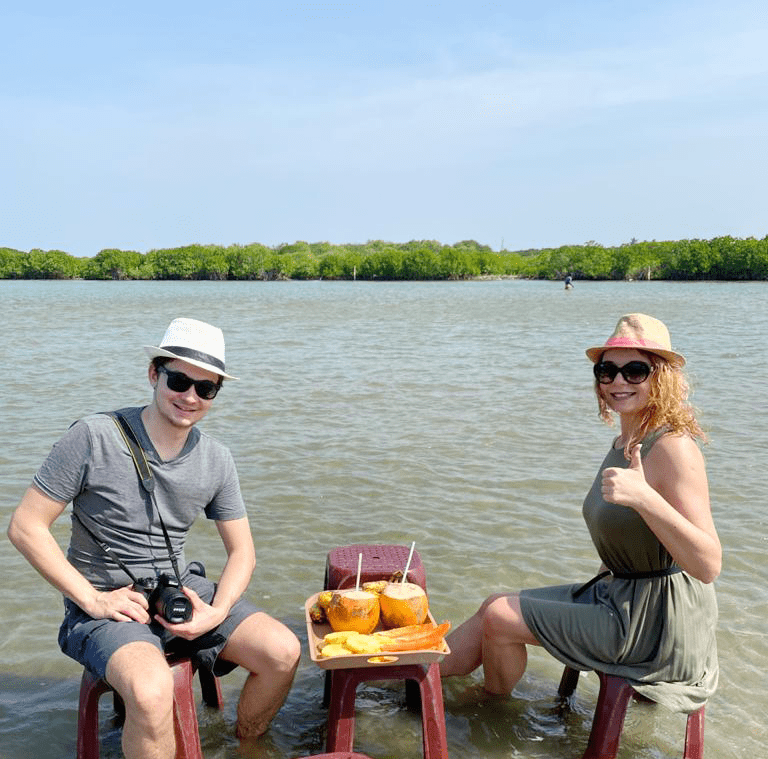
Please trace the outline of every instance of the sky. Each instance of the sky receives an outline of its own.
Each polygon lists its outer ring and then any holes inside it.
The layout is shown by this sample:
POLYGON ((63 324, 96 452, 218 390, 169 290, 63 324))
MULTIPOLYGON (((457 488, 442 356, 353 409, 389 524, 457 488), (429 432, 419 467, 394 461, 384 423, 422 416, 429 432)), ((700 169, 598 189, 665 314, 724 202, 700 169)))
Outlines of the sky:
POLYGON ((288 2, 249 0, 62 3, 10 0, 0 8, 0 247, 62 251, 90 257, 107 248, 140 251, 194 244, 294 243, 435 240, 447 244, 473 239, 494 249, 525 250, 591 242, 613 247, 634 240, 710 239, 722 235, 763 238, 768 232, 768 9, 763 0, 575 0, 476 2, 288 2))

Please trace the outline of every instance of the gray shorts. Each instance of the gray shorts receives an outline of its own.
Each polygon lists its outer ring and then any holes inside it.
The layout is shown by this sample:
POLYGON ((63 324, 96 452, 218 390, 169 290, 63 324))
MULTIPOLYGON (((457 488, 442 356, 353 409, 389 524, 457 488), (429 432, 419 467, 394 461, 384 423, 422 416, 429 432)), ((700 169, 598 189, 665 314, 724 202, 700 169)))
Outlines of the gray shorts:
MULTIPOLYGON (((59 631, 58 641, 62 651, 101 678, 105 677, 107 663, 114 652, 124 645, 134 642, 148 642, 156 646, 160 651, 191 657, 196 664, 211 670, 216 676, 223 676, 238 666, 218 657, 236 627, 245 619, 260 610, 253 604, 242 599, 234 604, 225 620, 211 631, 191 641, 176 637, 155 621, 145 624, 132 621, 124 622, 107 619, 93 619, 71 601, 65 599, 65 617, 59 631)), ((215 583, 199 575, 186 574, 182 577, 183 585, 192 589, 208 604, 213 598, 216 587, 215 583)))

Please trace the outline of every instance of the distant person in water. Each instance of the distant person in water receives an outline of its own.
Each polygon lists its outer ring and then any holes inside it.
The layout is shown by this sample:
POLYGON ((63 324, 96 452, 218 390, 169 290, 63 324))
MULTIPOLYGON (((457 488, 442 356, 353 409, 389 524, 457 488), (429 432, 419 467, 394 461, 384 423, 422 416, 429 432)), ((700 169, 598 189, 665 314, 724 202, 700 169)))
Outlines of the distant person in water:
POLYGON ((441 663, 442 676, 467 675, 482 665, 486 692, 508 696, 526 671, 528 645, 542 646, 560 662, 578 670, 595 670, 625 678, 639 694, 679 712, 694 712, 713 694, 719 677, 716 641, 717 606, 713 584, 721 569, 721 546, 711 513, 705 463, 697 441, 705 437, 687 400, 688 387, 682 371, 686 359, 672 349, 665 324, 641 313, 622 316, 613 334, 604 344, 585 351, 593 363, 594 387, 601 416, 610 423, 615 412, 621 426, 584 502, 583 515, 602 564, 598 575, 588 582, 489 595, 476 613, 447 637, 451 652, 441 663))
POLYGON ((573 283, 572 278, 569 274, 565 279, 565 289, 568 290, 573 289, 573 283))
MULTIPOLYGON (((224 380, 236 379, 225 372, 222 330, 198 320, 181 318, 171 322, 159 347, 146 346, 152 402, 143 407, 130 407, 111 414, 93 414, 75 422, 53 448, 13 514, 8 533, 13 544, 65 598, 65 618, 58 635, 61 650, 107 681, 125 702, 126 715, 122 737, 124 755, 129 759, 170 759, 176 755, 173 719, 174 678, 163 654, 174 651, 192 657, 195 663, 221 676, 241 665, 247 672, 237 709, 237 736, 247 741, 263 733, 288 694, 300 656, 300 643, 290 629, 242 598, 255 568, 255 548, 231 451, 195 426, 211 408, 224 380), (227 555, 218 584, 202 576, 194 561, 185 567, 184 544, 191 526, 202 513, 215 522, 227 555), (169 577, 177 584, 172 606, 150 607, 147 596, 133 581, 169 577), (132 431, 145 454, 154 484, 151 497, 142 488, 129 441, 132 431), (68 554, 64 554, 49 529, 72 501, 72 528, 68 554), (124 429, 115 424, 117 414, 128 424, 124 429)), ((113 381, 107 357, 100 357, 93 381, 113 381)), ((136 461, 143 460, 137 446, 136 461)))

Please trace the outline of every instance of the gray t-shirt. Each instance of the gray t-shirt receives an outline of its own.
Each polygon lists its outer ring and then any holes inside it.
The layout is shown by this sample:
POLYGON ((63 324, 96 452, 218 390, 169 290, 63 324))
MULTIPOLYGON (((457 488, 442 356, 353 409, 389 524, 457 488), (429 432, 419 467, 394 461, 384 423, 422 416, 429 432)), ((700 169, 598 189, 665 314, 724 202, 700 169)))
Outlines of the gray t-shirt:
MULTIPOLYGON (((72 502, 74 514, 129 567, 137 578, 173 572, 157 510, 161 511, 181 572, 185 566, 184 545, 190 527, 202 511, 209 519, 225 521, 244 517, 246 513, 233 458, 227 448, 194 426, 181 453, 171 461, 161 461, 141 422, 141 408, 121 409, 136 434, 144 450, 155 481, 154 493, 157 509, 151 506, 141 485, 130 451, 111 417, 105 414, 95 414, 77 421, 56 444, 34 477, 34 484, 50 497, 62 502, 72 502)), ((98 589, 108 589, 130 584, 131 580, 87 533, 73 516, 68 559, 98 589)))

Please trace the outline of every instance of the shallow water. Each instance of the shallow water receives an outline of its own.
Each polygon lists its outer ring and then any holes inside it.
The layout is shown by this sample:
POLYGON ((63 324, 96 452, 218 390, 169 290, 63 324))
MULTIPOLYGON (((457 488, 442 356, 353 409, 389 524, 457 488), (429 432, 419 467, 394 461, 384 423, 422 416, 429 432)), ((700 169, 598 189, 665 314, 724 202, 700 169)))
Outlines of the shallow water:
MULTIPOLYGON (((148 402, 143 344, 156 343, 174 316, 193 316, 220 325, 227 335, 227 367, 242 381, 227 383, 203 425, 233 449, 252 523, 259 562, 247 596, 294 629, 305 644, 303 600, 322 586, 325 557, 332 546, 359 543, 415 543, 426 569, 433 615, 459 624, 490 591, 589 579, 598 564, 580 515, 581 502, 614 433, 597 420, 585 347, 603 341, 622 312, 641 311, 661 317, 671 328, 674 345, 688 357, 696 404, 713 441, 706 448, 714 513, 726 555, 719 583, 721 684, 707 708, 705 740, 707 757, 762 757, 768 699, 763 684, 768 662, 765 621, 768 604, 764 455, 768 449, 762 336, 768 331, 768 286, 764 283, 580 283, 568 293, 557 283, 506 281, 455 283, 338 283, 0 282, 0 312, 7 334, 0 349, 6 371, 0 462, 3 526, 50 446, 72 420, 92 411, 148 402)), ((57 651, 56 640, 62 601, 3 539, 0 554, 7 577, 1 606, 5 635, 0 641, 0 758, 51 759, 74 755, 80 668, 57 651)), ((478 700, 479 675, 443 683, 450 757, 518 757, 571 759, 586 745, 597 688, 594 676, 583 677, 572 711, 561 712, 554 697, 562 666, 540 651, 532 651, 528 673, 508 701, 478 700)), ((323 674, 310 660, 306 649, 287 703, 251 756, 279 759, 323 752, 324 744, 323 674)), ((378 759, 421 757, 420 719, 405 708, 402 688, 378 682, 359 691, 356 748, 378 759)), ((630 707, 619 757, 652 759, 680 756, 685 717, 642 705, 630 707)), ((226 706, 222 713, 199 708, 205 759, 239 757, 232 730, 240 673, 223 679, 226 706)), ((188 556, 204 558, 212 574, 221 566, 222 548, 213 525, 200 523, 190 538, 188 556)), ((105 699, 103 758, 119 757, 119 731, 111 725, 105 699)), ((53 526, 62 545, 67 544, 67 519, 53 526)))

